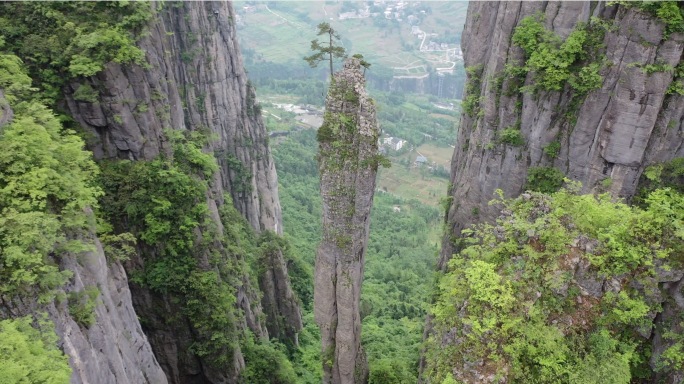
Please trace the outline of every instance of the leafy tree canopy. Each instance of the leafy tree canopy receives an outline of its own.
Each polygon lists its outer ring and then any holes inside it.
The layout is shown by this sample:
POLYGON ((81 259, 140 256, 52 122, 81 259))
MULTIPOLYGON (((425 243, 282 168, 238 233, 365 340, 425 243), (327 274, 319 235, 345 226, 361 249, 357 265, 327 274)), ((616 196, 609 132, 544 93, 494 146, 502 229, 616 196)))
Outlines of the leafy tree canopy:
POLYGON ((30 316, 11 320, 4 320, 0 321, 0 367, 0 380, 5 383, 65 384, 70 382, 71 371, 67 357, 56 347, 57 337, 53 330, 45 330, 53 325, 48 322, 41 322, 39 329, 32 328, 30 316))
POLYGON ((60 286, 71 273, 67 271, 59 271, 53 258, 65 252, 85 250, 84 244, 74 239, 79 230, 88 226, 86 208, 95 206, 101 191, 93 182, 98 170, 89 153, 83 149, 85 143, 72 131, 64 130, 52 111, 36 101, 31 100, 32 94, 21 60, 12 55, 0 55, 0 85, 6 92, 6 101, 13 110, 14 117, 0 132, 0 293, 19 293, 37 286, 44 291, 60 286))
POLYGON ((152 15, 151 2, 124 1, 80 2, 57 1, 59 2, 5 2, 0 5, 0 35, 5 37, 7 45, 6 49, 19 57, 25 62, 36 85, 45 92, 40 96, 50 104, 60 98, 62 85, 66 79, 81 76, 91 76, 102 70, 105 64, 111 61, 123 64, 133 63, 144 64, 144 52, 135 45, 136 40, 141 36, 140 32, 152 15))

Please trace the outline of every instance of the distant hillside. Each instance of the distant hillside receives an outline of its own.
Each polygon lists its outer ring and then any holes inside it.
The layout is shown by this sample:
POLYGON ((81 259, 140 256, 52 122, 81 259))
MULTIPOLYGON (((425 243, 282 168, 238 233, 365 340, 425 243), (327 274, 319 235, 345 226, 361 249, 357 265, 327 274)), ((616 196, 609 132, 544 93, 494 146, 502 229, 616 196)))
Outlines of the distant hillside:
POLYGON ((328 2, 273 2, 250 1, 235 3, 238 34, 248 68, 254 80, 265 75, 278 78, 298 76, 309 71, 301 58, 309 53, 310 41, 316 38, 316 25, 326 20, 341 34, 344 47, 350 52, 363 54, 373 65, 369 79, 372 86, 421 93, 430 93, 445 97, 453 97, 461 92, 462 82, 456 80, 464 77, 460 40, 466 14, 467 2, 416 2, 384 1, 366 2, 360 1, 328 2), (428 78, 437 74, 449 75, 451 82, 446 86, 428 78))

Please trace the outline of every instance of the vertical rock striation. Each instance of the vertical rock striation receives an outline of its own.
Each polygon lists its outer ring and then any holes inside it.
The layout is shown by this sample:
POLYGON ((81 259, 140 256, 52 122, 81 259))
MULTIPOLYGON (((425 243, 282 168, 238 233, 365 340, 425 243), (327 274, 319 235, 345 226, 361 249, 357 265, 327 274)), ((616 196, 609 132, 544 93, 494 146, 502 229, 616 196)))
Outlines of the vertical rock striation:
POLYGON ((142 39, 138 45, 145 51, 149 68, 132 65, 109 64, 104 71, 91 79, 73 83, 66 93, 67 107, 77 121, 92 134, 89 147, 98 159, 111 158, 138 160, 149 160, 170 151, 164 129, 193 130, 205 129, 216 136, 209 149, 216 153, 222 170, 217 176, 217 192, 229 192, 237 208, 257 231, 268 230, 282 234, 281 211, 277 191, 277 178, 256 96, 245 73, 233 21, 235 17, 231 4, 224 1, 181 4, 164 3, 149 27, 149 36, 142 39), (99 92, 99 102, 92 102, 74 99, 73 92, 86 82, 99 92))
MULTIPOLYGON (((205 150, 214 153, 220 169, 213 177, 207 196, 209 215, 220 233, 229 223, 222 223, 218 210, 224 202, 224 193, 229 195, 235 207, 257 232, 270 231, 282 235, 282 223, 275 168, 268 145, 268 139, 254 91, 247 78, 238 46, 232 4, 224 1, 210 2, 182 2, 153 4, 156 8, 155 15, 149 26, 149 35, 141 39, 138 45, 146 52, 147 67, 109 63, 104 71, 91 78, 71 82, 65 91, 66 109, 89 134, 88 145, 98 159, 151 160, 160 155, 173 156, 165 129, 203 131, 214 138, 205 150), (84 84, 98 91, 98 102, 75 99, 74 92, 84 84)), ((169 313, 180 314, 178 298, 154 292, 132 283, 133 300, 138 316, 145 320, 144 327, 155 354, 171 383, 207 382, 212 383, 235 383, 245 363, 238 347, 234 350, 232 369, 216 370, 190 350, 197 333, 183 318, 170 321, 169 313)), ((237 277, 236 304, 243 314, 244 325, 258 337, 268 337, 270 331, 294 344, 302 323, 299 305, 292 290, 282 252, 274 249, 258 278, 263 294, 248 276, 237 277)), ((144 256, 140 254, 125 265, 129 271, 144 268, 144 256)), ((207 254, 196 255, 200 265, 209 265, 207 254)), ((222 254, 231 253, 218 245, 222 254)))
MULTIPOLYGON (((684 52, 684 34, 667 30, 669 26, 655 15, 632 4, 615 4, 600 2, 541 2, 473 2, 469 5, 462 45, 468 77, 464 99, 464 108, 452 163, 449 204, 445 219, 447 225, 439 265, 443 271, 453 253, 459 249, 458 240, 463 229, 476 222, 492 221, 498 213, 496 207, 488 205, 496 189, 502 189, 506 197, 515 197, 527 188, 528 174, 533 167, 559 171, 567 177, 582 182, 584 192, 611 192, 614 196, 629 199, 637 193, 640 178, 646 167, 684 156, 684 96, 676 88, 681 86, 682 56, 684 52), (600 79, 597 87, 581 93, 570 81, 561 82, 559 90, 539 89, 539 74, 532 71, 514 71, 524 65, 529 53, 513 43, 513 35, 523 19, 531 16, 540 20, 546 32, 554 34, 561 42, 578 28, 588 28, 596 56, 584 51, 573 65, 577 71, 583 66, 596 65, 600 79)), ((662 330, 684 310, 681 299, 682 273, 664 273, 657 277, 661 289, 663 310, 653 321, 653 326, 645 336, 652 340, 654 371, 656 356, 666 348, 662 343, 662 330)), ((657 380, 670 383, 680 382, 682 372, 659 372, 657 380)))
POLYGON ((368 379, 368 370, 365 354, 361 345, 361 323, 359 307, 365 253, 369 234, 370 216, 379 159, 377 144, 379 133, 374 102, 366 95, 364 75, 359 59, 347 59, 342 70, 334 74, 326 100, 326 111, 323 124, 318 132, 319 152, 320 187, 323 205, 322 212, 323 238, 318 248, 315 266, 314 312, 316 321, 321 329, 324 375, 324 383, 365 383, 368 379))
POLYGON ((79 325, 69 313, 66 303, 56 304, 47 310, 55 322, 57 333, 60 337, 65 352, 70 358, 70 364, 73 370, 72 383, 165 383, 167 379, 156 359, 147 338, 143 332, 132 304, 131 295, 124 269, 119 262, 108 261, 99 241, 95 240, 96 249, 86 254, 62 259, 60 269, 74 271, 74 276, 69 285, 65 288, 65 292, 81 292, 88 287, 97 287, 99 291, 98 304, 95 310, 95 324, 87 328, 79 325))
POLYGON ((666 92, 674 80, 676 66, 680 63, 684 49, 684 35, 675 32, 664 38, 666 25, 635 7, 588 2, 545 2, 475 2, 469 5, 463 39, 464 66, 470 69, 465 98, 471 97, 478 102, 474 113, 462 115, 452 163, 450 196, 451 200, 446 219, 450 230, 444 241, 440 267, 444 267, 455 248, 449 239, 471 223, 495 218, 496 208, 487 205, 496 189, 503 189, 505 196, 516 196, 524 190, 530 167, 555 167, 571 179, 581 181, 585 192, 599 188, 604 180, 611 179, 608 191, 619 197, 630 198, 636 191, 640 175, 648 165, 684 156, 684 96, 666 92), (541 14, 545 28, 564 40, 578 24, 588 23, 593 15, 609 25, 598 45, 604 47, 605 59, 600 68, 601 86, 580 99, 574 98, 575 91, 566 83, 560 91, 519 92, 521 87, 534 85, 534 73, 524 74, 522 81, 505 75, 506 66, 519 66, 526 60, 524 51, 512 43, 512 36, 523 18, 541 14), (501 140, 501 130, 518 127, 524 141, 522 145, 507 144, 501 140), (671 69, 651 72, 642 69, 649 64, 662 64, 671 69), (543 150, 556 141, 559 145, 554 157, 543 150))
POLYGON ((55 325, 55 330, 60 339, 60 346, 68 357, 72 371, 71 384, 100 383, 106 384, 127 383, 167 383, 167 378, 156 359, 149 342, 141 327, 132 303, 127 277, 120 263, 107 261, 100 242, 95 240, 96 250, 78 256, 68 255, 60 257, 60 269, 73 271, 73 276, 69 283, 56 294, 66 296, 82 292, 88 288, 97 287, 99 293, 94 311, 95 324, 88 327, 79 324, 70 312, 67 300, 58 301, 47 305, 37 303, 34 299, 0 297, 0 318, 14 318, 38 313, 46 311, 55 325))
POLYGON ((291 286, 286 262, 283 252, 284 246, 277 242, 273 245, 266 248, 258 264, 264 269, 259 275, 259 286, 263 295, 261 302, 266 319, 266 326, 270 337, 274 337, 290 345, 298 346, 298 334, 302 327, 301 310, 298 299, 291 286))

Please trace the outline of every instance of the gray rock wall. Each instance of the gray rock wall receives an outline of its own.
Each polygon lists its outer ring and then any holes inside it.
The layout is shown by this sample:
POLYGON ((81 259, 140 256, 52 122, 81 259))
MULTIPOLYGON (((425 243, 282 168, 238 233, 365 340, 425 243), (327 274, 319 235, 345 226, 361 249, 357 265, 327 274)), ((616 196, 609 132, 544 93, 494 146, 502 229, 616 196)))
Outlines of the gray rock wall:
POLYGON ((151 347, 142 329, 132 305, 131 296, 125 272, 120 263, 108 261, 99 241, 95 240, 96 250, 83 255, 63 259, 60 268, 75 272, 73 277, 65 292, 81 291, 89 287, 97 287, 100 292, 95 310, 95 324, 87 328, 78 325, 69 314, 66 302, 52 307, 49 312, 56 325, 56 330, 61 339, 64 351, 70 358, 70 364, 73 370, 72 383, 167 383, 166 377, 156 360, 151 347))
MULTIPOLYGON (((482 98, 481 116, 462 116, 452 164, 450 197, 454 198, 447 213, 447 220, 451 233, 457 236, 464 227, 474 222, 493 219, 496 215, 495 208, 487 205, 496 189, 502 189, 509 198, 523 192, 529 167, 555 167, 571 179, 581 181, 585 192, 596 189, 603 180, 610 178, 612 182, 608 190, 618 197, 630 198, 635 192, 640 175, 648 165, 684 156, 684 96, 665 94, 673 78, 672 70, 647 74, 638 67, 661 62, 674 67, 681 61, 684 45, 684 36, 676 33, 663 40, 665 25, 637 9, 602 3, 576 2, 473 2, 469 6, 462 44, 466 68, 483 65, 479 94, 482 98), (603 81, 601 88, 590 92, 577 109, 575 125, 562 116, 568 110, 572 92, 567 85, 563 91, 517 94, 509 96, 504 92, 497 98, 496 76, 502 73, 507 62, 519 65, 525 60, 522 49, 513 45, 511 39, 515 28, 523 18, 538 13, 544 15, 546 28, 565 38, 579 22, 587 23, 592 15, 613 22, 616 30, 606 32, 603 42, 608 63, 600 71, 603 81), (519 147, 497 143, 497 132, 513 125, 519 120, 525 144, 519 147), (561 145, 559 155, 554 159, 544 154, 543 148, 557 139, 561 145)), ((444 240, 440 268, 444 266, 454 249, 448 236, 444 240)), ((532 84, 533 75, 527 74, 525 85, 532 84)), ((510 85, 504 80, 503 89, 510 85)))
POLYGON ((97 288, 99 292, 95 309, 95 323, 88 327, 79 324, 70 313, 68 307, 68 300, 59 300, 47 305, 41 305, 31 298, 15 299, 0 296, 0 318, 14 318, 46 311, 55 325, 56 332, 60 339, 60 347, 69 358, 69 363, 73 372, 71 379, 72 384, 96 384, 141 383, 160 384, 167 383, 167 378, 157 361, 146 336, 143 332, 132 304, 131 296, 125 271, 120 263, 107 260, 99 240, 94 239, 95 250, 76 256, 65 256, 60 258, 60 269, 73 271, 73 278, 57 295, 74 294, 89 289, 97 288))
POLYGON ((262 261, 265 270, 259 277, 259 286, 263 296, 261 301, 263 308, 263 312, 266 316, 266 325, 269 335, 288 342, 293 346, 298 346, 298 334, 303 326, 299 303, 290 283, 285 260, 281 249, 273 249, 268 251, 262 261))
MULTIPOLYGON (((132 302, 127 276, 121 263, 107 258, 100 242, 93 232, 84 235, 94 247, 92 251, 76 254, 61 254, 58 261, 60 270, 71 271, 72 277, 67 284, 55 292, 56 299, 49 303, 42 303, 37 292, 33 295, 0 295, 0 319, 13 318, 46 313, 55 326, 55 331, 59 338, 59 346, 68 357, 72 371, 71 384, 100 383, 104 384, 135 383, 166 384, 167 379, 154 354, 146 336, 143 332, 132 302), (80 324, 69 308, 69 298, 96 289, 98 293, 94 313, 94 324, 89 326, 80 324)), ((14 114, 4 96, 4 92, 0 89, 0 129, 11 122, 14 114)))
MULTIPOLYGON (((502 189, 506 197, 514 197, 523 192, 529 167, 556 167, 568 177, 583 183, 583 192, 608 191, 618 197, 629 199, 636 193, 640 176, 649 165, 684 156, 684 97, 666 92, 674 77, 673 71, 658 71, 648 74, 641 67, 651 64, 663 64, 674 67, 681 63, 684 46, 684 35, 676 33, 664 38, 665 24, 636 8, 597 2, 470 2, 462 43, 466 68, 482 65, 481 84, 474 92, 482 98, 480 115, 462 116, 452 161, 450 201, 445 219, 448 228, 443 243, 439 266, 443 270, 456 249, 461 230, 473 223, 494 220, 496 208, 486 203, 493 199, 495 189, 502 189), (507 64, 521 65, 525 52, 511 43, 514 29, 525 16, 543 14, 545 27, 565 39, 578 23, 587 23, 593 15, 611 23, 614 27, 606 32, 602 42, 607 60, 600 70, 602 85, 582 99, 574 114, 576 122, 563 115, 570 110, 573 92, 567 84, 563 90, 507 95, 495 82, 507 64), (498 132, 518 122, 525 143, 522 147, 497 143, 498 132), (542 149, 556 139, 561 143, 558 157, 550 158, 542 149)), ((678 271, 672 276, 659 276, 663 295, 663 312, 654 319, 654 332, 648 336, 652 342, 654 358, 666 348, 661 335, 662 328, 684 310, 681 294, 682 278, 678 271)), ((658 382, 677 383, 682 381, 682 372, 657 373, 658 382)), ((524 85, 533 84, 533 74, 526 74, 524 85)), ((503 80, 503 90, 510 84, 510 80, 503 80)))
MULTIPOLYGON (((268 145, 268 138, 254 92, 245 73, 237 41, 232 4, 224 1, 211 2, 167 2, 155 4, 156 12, 147 34, 138 44, 146 53, 147 66, 109 64, 104 71, 91 78, 73 81, 65 91, 66 108, 80 125, 91 134, 87 143, 97 159, 150 160, 161 154, 172 155, 164 131, 168 129, 205 131, 216 138, 206 150, 215 154, 220 167, 210 184, 211 188, 207 197, 210 213, 220 230, 222 225, 216 208, 224 203, 223 193, 229 194, 236 208, 257 232, 269 230, 282 235, 282 223, 275 168, 268 145), (74 99, 74 91, 86 84, 99 92, 98 102, 91 102, 74 99)), ((132 284, 134 304, 156 356, 171 383, 231 383, 236 381, 244 362, 239 349, 234 352, 234 364, 227 372, 214 369, 189 351, 194 335, 192 328, 183 319, 169 323, 170 314, 177 316, 181 310, 176 298, 157 294, 132 284)), ((298 303, 291 289, 285 261, 281 252, 275 252, 269 265, 263 272, 270 284, 262 285, 264 298, 248 276, 244 276, 236 294, 238 306, 244 315, 244 324, 259 337, 268 337, 268 328, 278 329, 275 319, 289 324, 287 335, 296 341, 297 332, 301 329, 301 317, 298 303), (268 314, 266 322, 261 319, 264 312, 268 314)), ((127 268, 139 268, 144 262, 141 256, 127 263, 127 268)), ((197 255, 201 265, 206 265, 206 255, 197 255)))
MULTIPOLYGON (((238 209, 256 230, 269 230, 282 234, 281 211, 277 193, 277 178, 262 119, 257 107, 254 90, 249 85, 240 54, 233 20, 234 13, 230 2, 218 2, 163 3, 149 29, 149 35, 138 44, 145 52, 149 68, 132 65, 121 66, 111 62, 102 73, 85 81, 100 93, 99 102, 95 103, 74 100, 73 93, 84 81, 74 83, 66 93, 67 107, 77 121, 92 134, 88 145, 97 158, 152 159, 160 153, 169 151, 163 131, 167 129, 192 130, 206 130, 217 137, 209 149, 216 153, 222 169, 216 177, 217 192, 229 192, 238 209), (229 166, 227 156, 238 160, 251 176, 240 178, 239 172, 229 166)), ((217 193, 217 199, 221 200, 221 193, 217 193)))

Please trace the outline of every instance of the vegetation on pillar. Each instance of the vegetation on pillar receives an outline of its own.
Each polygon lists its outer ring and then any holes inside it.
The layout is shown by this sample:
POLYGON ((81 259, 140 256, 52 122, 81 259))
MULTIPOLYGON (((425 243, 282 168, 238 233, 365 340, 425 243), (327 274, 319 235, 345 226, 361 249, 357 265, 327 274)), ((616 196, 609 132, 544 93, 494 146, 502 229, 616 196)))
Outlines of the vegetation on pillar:
POLYGON ((329 63, 330 76, 333 77, 333 66, 334 60, 346 57, 346 53, 345 48, 339 45, 340 35, 326 22, 322 22, 317 26, 318 30, 317 36, 327 35, 327 42, 322 43, 317 39, 311 40, 311 50, 316 52, 315 53, 303 58, 311 67, 315 67, 322 61, 328 61, 329 63))
POLYGON ((322 216, 323 238, 317 250, 314 298, 315 319, 321 330, 323 370, 323 382, 327 384, 353 383, 366 383, 368 379, 368 368, 365 351, 361 346, 360 297, 366 248, 369 232, 369 219, 374 191, 377 169, 384 159, 379 155, 377 143, 379 134, 374 102, 366 95, 362 60, 355 57, 346 60, 342 69, 332 77, 326 101, 326 111, 323 124, 318 130, 320 186, 323 208, 322 216))
POLYGON ((365 76, 365 71, 370 68, 371 65, 370 62, 366 61, 363 56, 362 54, 357 54, 359 53, 355 54, 351 57, 358 59, 360 64, 364 69, 364 74, 365 76))
MULTIPOLYGON (((368 166, 375 171, 381 165, 387 168, 391 165, 387 158, 378 153, 374 154, 359 161, 359 140, 371 142, 377 141, 379 132, 366 132, 372 134, 368 135, 360 134, 362 117, 357 113, 364 110, 360 96, 353 82, 341 80, 332 82, 329 90, 327 103, 332 102, 339 104, 345 103, 345 108, 331 109, 325 113, 323 123, 316 134, 320 145, 319 160, 325 160, 325 169, 338 170, 348 167, 353 170, 357 169, 359 165, 366 167, 368 166), (356 162, 356 164, 344 164, 349 161, 356 162)), ((354 56, 358 65, 368 69, 370 64, 354 56)), ((367 112, 369 105, 373 105, 372 100, 367 98, 363 102, 367 112)))

